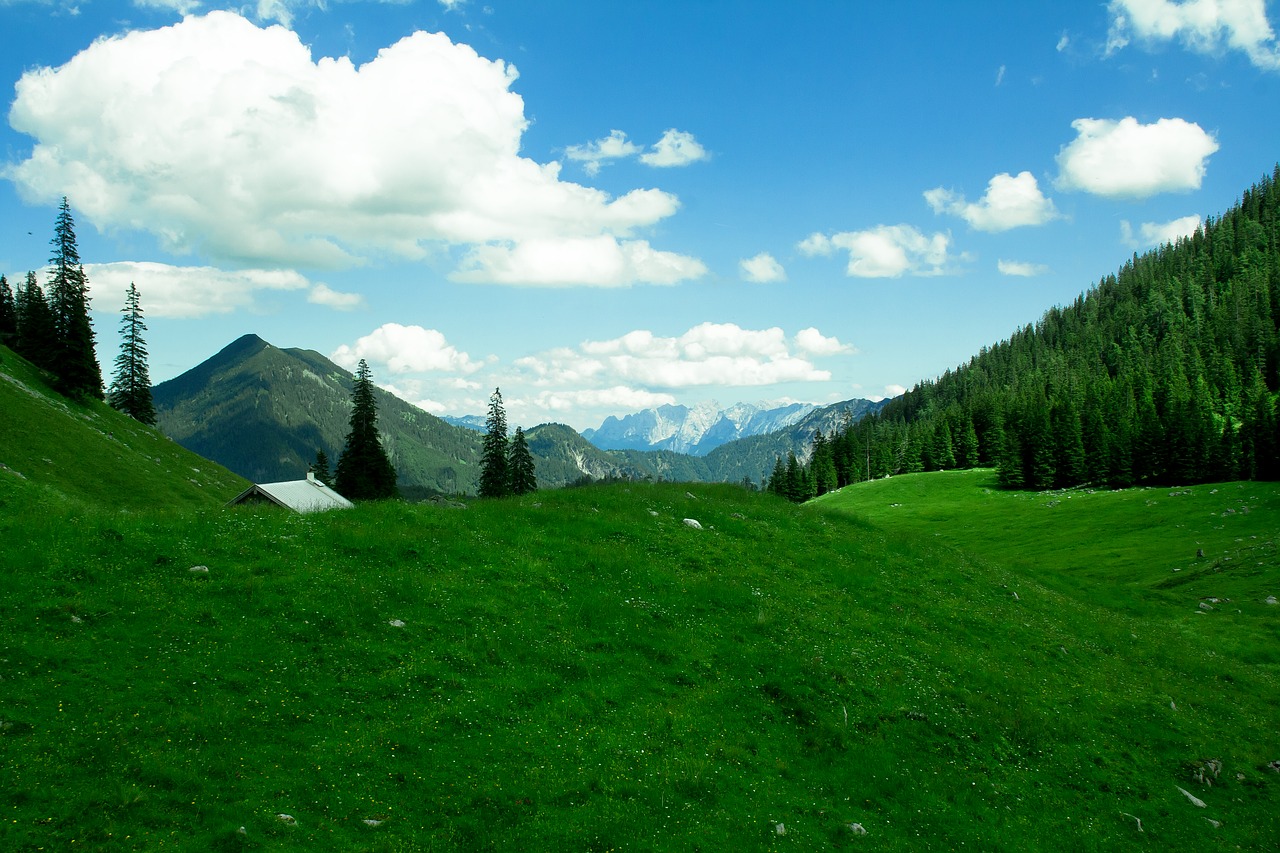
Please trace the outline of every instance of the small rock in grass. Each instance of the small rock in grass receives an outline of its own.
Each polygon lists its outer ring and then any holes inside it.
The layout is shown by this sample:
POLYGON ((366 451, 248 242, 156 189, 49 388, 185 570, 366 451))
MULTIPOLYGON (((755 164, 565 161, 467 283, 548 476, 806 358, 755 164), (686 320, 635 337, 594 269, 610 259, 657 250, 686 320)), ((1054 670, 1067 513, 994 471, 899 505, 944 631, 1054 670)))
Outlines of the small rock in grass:
POLYGON ((245 826, 241 826, 236 830, 236 834, 243 836, 247 836, 247 830, 245 826))
POLYGON ((398 619, 393 619, 388 623, 393 627, 401 628, 405 627, 406 623, 402 620, 398 619))
POLYGON ((686 497, 693 500, 697 500, 697 496, 692 493, 687 491, 686 493, 686 497))
POLYGON ((786 834, 786 829, 784 823, 778 823, 775 828, 776 834, 782 836, 786 834))
POLYGON ((1265 601, 1266 604, 1271 605, 1277 605, 1278 602, 1276 596, 1273 595, 1268 597, 1265 601))
POLYGON ((656 517, 660 514, 658 512, 653 510, 649 510, 649 514, 654 517, 656 517))
POLYGON ((70 618, 73 623, 78 624, 83 624, 83 619, 73 614, 70 618))
POLYGON ((1280 773, 1280 760, 1269 762, 1266 766, 1273 771, 1280 773))
POLYGON ((376 819, 364 819, 362 822, 366 825, 372 827, 376 827, 382 825, 383 821, 376 819))
POLYGON ((854 835, 866 835, 868 831, 866 829, 862 824, 856 822, 849 824, 849 828, 854 835))
POLYGON ((208 574, 210 570, 208 566, 202 565, 198 565, 190 568, 189 572, 196 574, 208 574))
POLYGON ((297 821, 292 815, 281 813, 277 815, 277 819, 286 825, 291 826, 297 826, 297 821))
POLYGON ((702 525, 696 519, 688 518, 683 519, 683 523, 687 526, 698 530, 702 529, 702 525))
POLYGON ((1210 818, 1205 818, 1215 829, 1221 827, 1221 822, 1210 818))
POLYGON ((1211 611, 1214 609, 1212 605, 1206 601, 1200 601, 1199 606, 1200 610, 1205 611, 1211 611))
POLYGON ((1179 786, 1175 786, 1193 805, 1199 808, 1206 808, 1206 803, 1188 791, 1179 786))

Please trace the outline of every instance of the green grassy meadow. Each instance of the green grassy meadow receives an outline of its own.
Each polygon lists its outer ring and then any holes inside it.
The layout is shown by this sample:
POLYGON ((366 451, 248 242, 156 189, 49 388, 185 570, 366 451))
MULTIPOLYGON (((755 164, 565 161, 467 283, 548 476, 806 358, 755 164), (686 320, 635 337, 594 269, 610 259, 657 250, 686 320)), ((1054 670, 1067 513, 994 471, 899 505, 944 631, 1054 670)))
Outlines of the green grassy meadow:
MULTIPOLYGON (((853 506, 860 491, 882 504, 879 482, 803 508, 734 487, 637 484, 566 490, 457 508, 391 503, 304 517, 273 508, 182 508, 150 513, 108 509, 0 476, 0 626, 0 849, 9 850, 784 850, 1270 849, 1280 834, 1280 777, 1266 766, 1280 757, 1272 613, 1261 604, 1197 615, 1171 589, 1091 600, 1082 587, 1014 562, 1016 524, 1007 525, 1004 552, 969 550, 935 530, 902 530, 853 506), (1247 649, 1209 643, 1233 619, 1271 639, 1247 649)), ((1262 524, 1276 491, 1256 485, 1249 524, 1262 524)), ((997 496, 1033 508, 1040 497, 997 496)), ((1093 526, 1109 524, 1101 502, 1093 526)), ((976 487, 967 502, 992 498, 976 487)))

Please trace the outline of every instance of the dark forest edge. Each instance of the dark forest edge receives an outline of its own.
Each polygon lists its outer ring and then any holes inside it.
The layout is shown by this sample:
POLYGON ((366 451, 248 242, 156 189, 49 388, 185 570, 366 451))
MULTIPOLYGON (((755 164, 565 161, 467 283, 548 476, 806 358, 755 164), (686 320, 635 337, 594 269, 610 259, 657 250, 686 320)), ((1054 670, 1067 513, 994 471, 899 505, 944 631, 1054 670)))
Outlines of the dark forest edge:
POLYGON ((804 500, 851 483, 902 473, 978 467, 996 467, 999 484, 1006 488, 1036 490, 1087 485, 1123 487, 1280 478, 1277 397, 1280 380, 1280 169, 1278 165, 1221 217, 1208 219, 1191 235, 1132 258, 1068 306, 1051 308, 1041 319, 933 381, 922 382, 875 414, 815 437, 808 462, 778 459, 768 488, 794 500, 804 500))

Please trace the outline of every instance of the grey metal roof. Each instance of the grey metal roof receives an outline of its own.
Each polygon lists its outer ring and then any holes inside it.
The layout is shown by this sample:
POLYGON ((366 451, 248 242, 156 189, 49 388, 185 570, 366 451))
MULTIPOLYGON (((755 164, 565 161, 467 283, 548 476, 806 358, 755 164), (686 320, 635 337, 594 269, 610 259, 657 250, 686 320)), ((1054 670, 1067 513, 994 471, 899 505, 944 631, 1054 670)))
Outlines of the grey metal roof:
POLYGON ((349 508, 353 506, 351 502, 309 474, 307 479, 303 480, 253 485, 228 503, 230 505, 246 502, 256 495, 265 498, 274 503, 301 513, 305 513, 340 508, 349 508))

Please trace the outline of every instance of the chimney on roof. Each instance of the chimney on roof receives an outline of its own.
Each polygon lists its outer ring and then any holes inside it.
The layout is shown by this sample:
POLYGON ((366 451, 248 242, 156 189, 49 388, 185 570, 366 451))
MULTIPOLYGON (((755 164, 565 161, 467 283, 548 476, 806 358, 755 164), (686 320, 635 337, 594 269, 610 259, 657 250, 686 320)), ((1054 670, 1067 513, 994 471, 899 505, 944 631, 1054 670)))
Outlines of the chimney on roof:
POLYGON ((314 485, 319 485, 316 480, 314 472, 308 470, 307 475, 307 481, 314 485))

